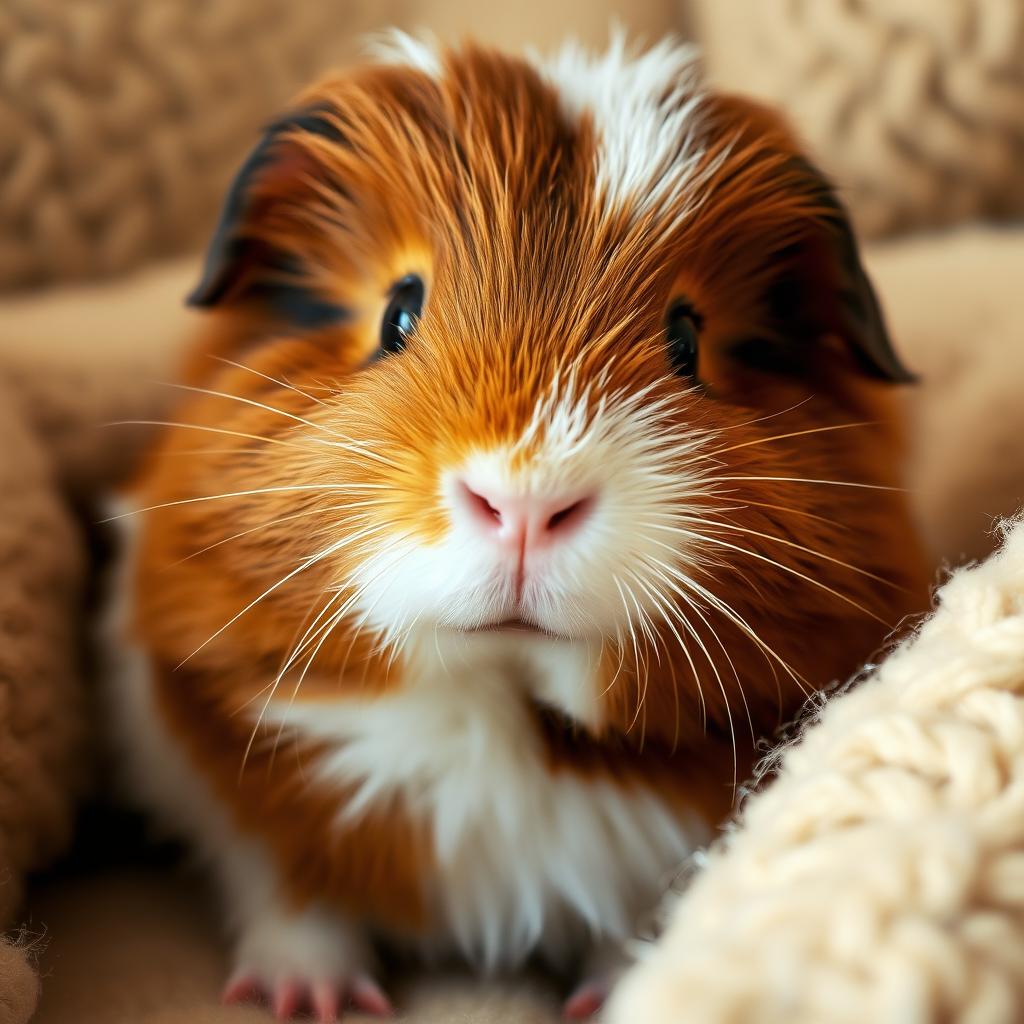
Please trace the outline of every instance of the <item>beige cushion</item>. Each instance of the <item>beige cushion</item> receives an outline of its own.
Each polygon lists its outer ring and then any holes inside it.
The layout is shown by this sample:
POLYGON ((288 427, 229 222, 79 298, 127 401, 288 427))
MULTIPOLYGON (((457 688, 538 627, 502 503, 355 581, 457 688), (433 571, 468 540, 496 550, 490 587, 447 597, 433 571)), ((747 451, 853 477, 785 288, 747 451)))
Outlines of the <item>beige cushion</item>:
POLYGON ((908 391, 912 446, 908 477, 929 549, 937 562, 953 564, 988 553, 995 544, 991 529, 996 519, 1013 514, 1024 502, 1024 400, 1024 228, 968 227, 951 233, 926 235, 876 245, 867 251, 868 265, 879 288, 895 338, 909 365, 921 375, 921 383, 908 391))
MULTIPOLYGON (((40 965, 43 981, 41 1002, 34 1024, 267 1024, 267 1011, 252 1007, 220 1008, 219 995, 228 967, 225 947, 219 932, 214 905, 200 886, 172 872, 136 869, 56 882, 47 888, 33 908, 34 919, 47 929, 48 939, 40 965)), ((484 984, 465 977, 447 976, 404 979, 394 992, 406 1022, 418 1024, 554 1024, 558 1019, 556 994, 535 979, 484 984)), ((370 1020, 354 1013, 346 1021, 370 1020)))
POLYGON ((322 68, 348 58, 367 25, 393 16, 391 4, 366 5, 350 0, 315 3, 272 0, 12 0, 0 14, 0 289, 52 280, 101 276, 133 267, 142 258, 195 245, 208 230, 230 174, 255 137, 259 125, 322 68))
POLYGON ((1024 215, 1024 6, 1017 0, 861 0, 692 0, 692 12, 712 79, 726 88, 750 93, 783 106, 849 201, 863 233, 878 234, 911 227, 946 225, 980 215, 1024 215))

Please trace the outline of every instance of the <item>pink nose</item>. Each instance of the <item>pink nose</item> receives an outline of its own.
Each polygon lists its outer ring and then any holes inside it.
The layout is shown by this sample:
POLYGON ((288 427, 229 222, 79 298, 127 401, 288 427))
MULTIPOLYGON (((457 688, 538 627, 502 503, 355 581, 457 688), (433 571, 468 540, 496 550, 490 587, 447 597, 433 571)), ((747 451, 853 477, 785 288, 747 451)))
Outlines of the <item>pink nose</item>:
POLYGON ((531 495, 516 497, 505 497, 489 492, 485 494, 473 489, 462 480, 456 485, 457 501, 463 512, 476 528, 502 546, 523 555, 528 550, 539 550, 561 542, 577 532, 590 515, 595 503, 595 496, 591 494, 550 497, 531 495))

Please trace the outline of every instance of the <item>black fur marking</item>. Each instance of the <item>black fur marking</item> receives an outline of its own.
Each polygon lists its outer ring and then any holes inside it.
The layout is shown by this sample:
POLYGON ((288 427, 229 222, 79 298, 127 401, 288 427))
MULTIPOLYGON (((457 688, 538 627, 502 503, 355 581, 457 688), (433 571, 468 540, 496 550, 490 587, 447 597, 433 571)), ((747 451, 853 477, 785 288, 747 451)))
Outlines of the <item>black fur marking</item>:
MULTIPOLYGON (((208 248, 201 279, 186 299, 188 305, 204 308, 216 307, 238 283, 238 269, 252 252, 253 241, 238 236, 238 227, 246 215, 249 187, 255 175, 271 162, 273 149, 283 134, 297 130, 321 136, 340 143, 345 140, 338 128, 321 113, 313 110, 282 118, 268 126, 259 142, 239 169, 229 189, 208 248)), ((299 286, 280 281, 268 280, 253 284, 245 293, 267 303, 278 317, 298 327, 308 329, 325 326, 344 320, 348 313, 344 308, 320 299, 299 286)), ((271 253, 261 261, 271 271, 288 277, 298 272, 300 261, 296 256, 282 253, 271 253)))
POLYGON ((793 376, 799 374, 804 365, 806 356, 799 346, 782 340, 769 337, 749 337, 729 344, 729 355, 751 369, 764 373, 793 376))
POLYGON ((813 164, 802 158, 793 158, 799 176, 809 183, 812 194, 829 212, 826 223, 846 286, 841 290, 842 332, 865 371, 871 376, 897 383, 914 383, 918 378, 903 365, 894 349, 877 296, 863 268, 854 234, 846 210, 826 178, 813 164))

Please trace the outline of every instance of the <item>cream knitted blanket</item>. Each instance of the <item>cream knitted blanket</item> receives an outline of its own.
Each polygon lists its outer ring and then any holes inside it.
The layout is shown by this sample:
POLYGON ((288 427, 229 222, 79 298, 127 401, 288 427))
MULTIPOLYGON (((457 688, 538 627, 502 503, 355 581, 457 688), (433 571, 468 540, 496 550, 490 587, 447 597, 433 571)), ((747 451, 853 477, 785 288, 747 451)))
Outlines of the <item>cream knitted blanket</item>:
POLYGON ((823 1024, 897 1024, 946 1021, 992 1023, 1024 1020, 1024 517, 1006 526, 1003 547, 986 562, 957 571, 938 594, 938 608, 919 630, 853 691, 828 702, 798 742, 774 755, 779 777, 745 806, 737 827, 716 846, 673 911, 667 934, 622 984, 608 1014, 611 1024, 823 1024))

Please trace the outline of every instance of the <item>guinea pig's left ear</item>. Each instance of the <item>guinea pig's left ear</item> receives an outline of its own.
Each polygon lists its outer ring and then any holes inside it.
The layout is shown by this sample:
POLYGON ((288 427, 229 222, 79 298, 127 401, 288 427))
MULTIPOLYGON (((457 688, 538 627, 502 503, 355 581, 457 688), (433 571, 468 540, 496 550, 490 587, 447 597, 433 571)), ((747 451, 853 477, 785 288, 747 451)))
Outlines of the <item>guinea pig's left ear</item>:
POLYGON ((795 159, 797 171, 821 212, 818 218, 821 238, 829 258, 827 289, 834 299, 827 306, 825 328, 846 340, 863 369, 873 377, 897 383, 914 383, 918 378, 902 364, 893 346, 877 296, 862 264, 856 240, 847 212, 826 177, 808 161, 801 157, 795 159))
POLYGON ((232 302, 259 302, 282 320, 302 328, 320 327, 339 319, 345 312, 302 286, 301 248, 282 240, 288 235, 290 214, 299 210, 303 195, 322 174, 310 147, 302 144, 307 135, 342 143, 341 132, 325 114, 316 110, 303 110, 272 123, 242 165, 229 188, 207 252, 201 279, 186 299, 188 305, 209 308, 232 302))

